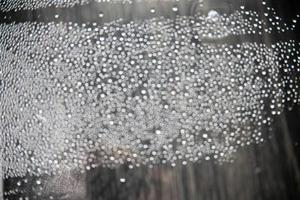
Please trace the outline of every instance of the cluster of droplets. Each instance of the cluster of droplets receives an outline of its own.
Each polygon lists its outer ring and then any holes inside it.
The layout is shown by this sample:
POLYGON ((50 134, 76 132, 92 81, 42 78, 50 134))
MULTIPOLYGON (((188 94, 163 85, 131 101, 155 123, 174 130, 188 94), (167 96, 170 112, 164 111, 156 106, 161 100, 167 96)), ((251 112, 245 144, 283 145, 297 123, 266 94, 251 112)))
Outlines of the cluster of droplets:
POLYGON ((77 4, 82 5, 86 4, 94 0, 25 0, 27 1, 21 0, 6 0, 0 2, 0 11, 9 11, 14 10, 12 11, 27 10, 33 10, 39 8, 43 8, 52 6, 61 7, 71 7, 77 5, 77 4))
MULTIPOLYGON (((0 11, 5 11, 3 12, 12 11, 29 10, 33 10, 41 8, 52 7, 50 6, 61 7, 72 7, 76 5, 84 5, 90 3, 115 3, 130 4, 142 2, 145 2, 146 0, 25 0, 27 1, 21 0, 8 0, 6 1, 1 1, 0 4, 0 11)), ((173 2, 175 3, 179 1, 177 0, 164 0, 161 2, 173 2)), ((197 0, 198 6, 203 6, 203 0, 197 0)), ((159 0, 147 0, 148 3, 151 2, 159 2, 159 0)), ((191 1, 193 0, 189 0, 187 1, 191 1)))
POLYGON ((272 123, 272 115, 279 115, 284 107, 299 102, 299 45, 296 41, 279 42, 269 46, 264 44, 245 42, 230 45, 204 42, 208 39, 217 39, 232 35, 259 33, 262 28, 246 21, 240 22, 242 15, 236 13, 230 16, 223 16, 212 10, 207 16, 183 17, 179 16, 175 19, 155 18, 139 22, 124 23, 117 21, 100 26, 96 24, 56 23, 40 23, 2 24, 0 28, 1 63, 0 76, 0 119, 2 167, 5 178, 23 176, 27 173, 39 175, 57 173, 64 167, 88 170, 98 166, 115 167, 124 163, 130 168, 146 165, 150 167, 159 163, 175 165, 179 163, 185 164, 202 160, 228 161, 239 147, 262 142, 264 137, 263 129, 272 123), (227 21, 230 25, 224 25, 227 21))
MULTIPOLYGON (((3 194, 6 200, 12 199, 23 200, 41 199, 46 200, 71 199, 78 199, 78 197, 85 193, 85 184, 84 186, 85 180, 83 174, 66 169, 64 172, 65 173, 57 174, 54 176, 45 176, 41 177, 31 176, 15 179, 15 181, 8 184, 7 183, 5 191, 3 194), (27 186, 30 185, 30 188, 27 186)), ((120 183, 124 182, 124 178, 120 178, 120 183)))

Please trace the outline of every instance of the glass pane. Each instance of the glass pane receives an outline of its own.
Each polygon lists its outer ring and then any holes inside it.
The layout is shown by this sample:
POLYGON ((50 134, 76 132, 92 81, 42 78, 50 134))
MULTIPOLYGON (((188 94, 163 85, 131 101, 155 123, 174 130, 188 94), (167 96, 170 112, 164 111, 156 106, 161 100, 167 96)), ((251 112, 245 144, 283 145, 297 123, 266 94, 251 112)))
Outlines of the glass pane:
POLYGON ((52 0, 0 1, 0 181, 0 199, 15 200, 47 199, 90 200, 236 200, 287 200, 300 199, 299 143, 300 121, 299 105, 300 91, 299 9, 295 0, 281 1, 237 0, 52 0))

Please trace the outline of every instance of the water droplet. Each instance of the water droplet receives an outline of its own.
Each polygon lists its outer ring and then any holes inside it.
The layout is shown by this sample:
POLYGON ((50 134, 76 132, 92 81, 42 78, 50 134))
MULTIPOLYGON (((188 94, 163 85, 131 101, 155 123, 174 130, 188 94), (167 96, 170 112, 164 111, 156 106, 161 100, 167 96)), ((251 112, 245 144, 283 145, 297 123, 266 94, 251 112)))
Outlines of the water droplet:
POLYGON ((123 183, 127 182, 126 181, 126 179, 124 178, 120 178, 120 182, 123 183))
POLYGON ((173 6, 172 10, 173 12, 177 12, 178 11, 178 7, 177 6, 173 6))
POLYGON ((151 8, 150 11, 150 13, 155 13, 157 11, 153 8, 151 8))
POLYGON ((210 10, 212 11, 209 11, 207 18, 207 19, 215 21, 219 19, 220 16, 218 12, 214 10, 210 10))
POLYGON ((36 183, 38 185, 42 184, 41 183, 41 180, 37 180, 36 183))

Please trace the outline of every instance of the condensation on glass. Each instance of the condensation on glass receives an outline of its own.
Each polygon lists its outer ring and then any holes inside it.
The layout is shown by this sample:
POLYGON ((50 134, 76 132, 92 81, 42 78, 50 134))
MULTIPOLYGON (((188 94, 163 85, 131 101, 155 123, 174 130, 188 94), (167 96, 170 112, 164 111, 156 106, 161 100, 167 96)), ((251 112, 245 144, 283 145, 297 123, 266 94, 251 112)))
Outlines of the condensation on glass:
POLYGON ((94 0, 8 0, 0 2, 1 19, 0 30, 0 172, 3 199, 27 200, 32 199, 87 199, 91 200, 146 199, 177 200, 190 199, 220 200, 291 199, 299 197, 300 179, 296 148, 297 144, 293 139, 290 132, 298 132, 300 89, 300 53, 297 35, 299 16, 292 3, 266 1, 208 0, 94 0))

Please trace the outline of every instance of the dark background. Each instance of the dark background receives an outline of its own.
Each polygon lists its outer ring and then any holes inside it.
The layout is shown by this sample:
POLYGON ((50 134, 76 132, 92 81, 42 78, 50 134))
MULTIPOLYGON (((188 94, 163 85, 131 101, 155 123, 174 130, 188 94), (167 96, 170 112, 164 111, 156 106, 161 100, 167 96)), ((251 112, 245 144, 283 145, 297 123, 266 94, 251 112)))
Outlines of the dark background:
MULTIPOLYGON (((117 169, 98 168, 80 175, 74 173, 75 180, 84 183, 78 186, 83 191, 68 195, 64 189, 60 192, 43 191, 37 196, 38 190, 34 184, 38 177, 12 178, 4 181, 4 191, 7 192, 16 187, 17 182, 26 179, 28 183, 23 187, 24 193, 6 195, 6 199, 16 199, 27 197, 31 199, 55 199, 69 199, 74 200, 78 199, 95 200, 133 200, 137 199, 144 200, 251 200, 300 200, 300 106, 295 106, 290 110, 286 109, 281 116, 274 119, 273 129, 269 131, 269 138, 263 144, 255 145, 240 149, 235 162, 221 164, 210 161, 194 164, 190 163, 186 166, 178 166, 174 168, 167 166, 156 166, 152 169, 142 167, 131 170, 124 166, 117 169), (120 178, 125 178, 127 182, 121 183, 120 178)), ((114 5, 107 3, 100 4, 93 3, 83 6, 76 6, 72 8, 45 8, 32 11, 24 11, 0 13, 1 23, 17 23, 30 21, 41 22, 61 21, 83 23, 96 22, 100 24, 117 19, 121 16, 128 21, 152 17, 148 10, 153 7, 158 9, 156 15, 163 15, 167 17, 172 17, 176 15, 170 10, 175 3, 150 3, 127 5, 122 4, 114 5), (101 12, 105 14, 103 18, 98 17, 101 12), (55 14, 59 14, 59 19, 54 18, 55 14)), ((261 1, 209 0, 209 4, 203 12, 207 12, 208 8, 229 12, 237 9, 242 5, 246 5, 246 8, 262 11, 261 1)), ((295 0, 272 0, 267 4, 273 7, 288 23, 300 12, 300 7, 295 0)), ((202 9, 197 7, 197 3, 190 3, 177 3, 181 15, 191 14, 202 9)), ((299 41, 300 37, 300 26, 299 22, 293 38, 299 41)), ((286 36, 275 35, 271 37, 275 41, 280 40, 286 36)))

